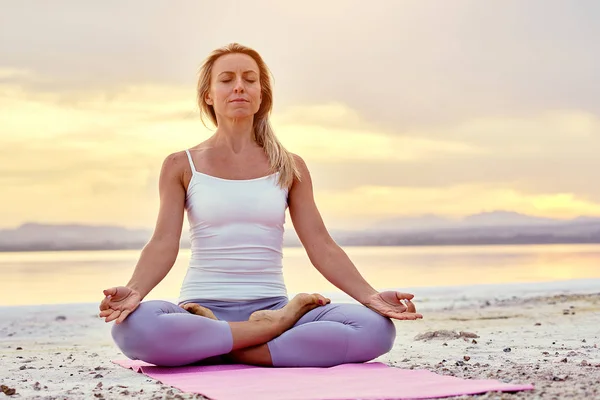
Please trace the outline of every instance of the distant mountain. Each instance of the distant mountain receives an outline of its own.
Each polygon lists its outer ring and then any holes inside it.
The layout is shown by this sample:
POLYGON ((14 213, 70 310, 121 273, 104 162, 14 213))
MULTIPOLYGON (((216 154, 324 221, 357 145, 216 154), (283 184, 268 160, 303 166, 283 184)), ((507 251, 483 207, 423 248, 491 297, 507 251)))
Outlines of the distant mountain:
POLYGON ((93 249, 116 249, 139 248, 143 246, 151 236, 152 232, 146 229, 129 229, 117 226, 99 226, 70 224, 58 225, 31 223, 26 223, 15 229, 8 229, 0 230, 0 251, 58 250, 93 249))
POLYGON ((570 220, 563 220, 531 216, 510 211, 492 211, 466 216, 462 218, 451 219, 429 214, 421 216, 399 217, 382 220, 371 226, 368 230, 379 231, 377 230, 394 231, 427 231, 443 229, 450 229, 492 227, 510 227, 555 226, 567 223, 590 222, 600 222, 600 218, 596 217, 580 217, 570 220))
MULTIPOLYGON (((468 216, 458 219, 451 219, 429 214, 424 216, 386 219, 366 229, 354 231, 331 231, 331 235, 341 246, 390 246, 520 244, 579 243, 600 243, 600 218, 583 216, 568 220, 535 217, 508 211, 492 211, 468 216)), ((56 225, 29 223, 16 228, 0 230, 0 251, 78 250, 141 249, 151 237, 152 231, 148 229, 132 229, 116 226, 97 226, 70 224, 56 225)), ((293 229, 287 229, 283 243, 287 246, 302 246, 293 229)), ((181 247, 189 247, 188 232, 182 234, 181 247)))

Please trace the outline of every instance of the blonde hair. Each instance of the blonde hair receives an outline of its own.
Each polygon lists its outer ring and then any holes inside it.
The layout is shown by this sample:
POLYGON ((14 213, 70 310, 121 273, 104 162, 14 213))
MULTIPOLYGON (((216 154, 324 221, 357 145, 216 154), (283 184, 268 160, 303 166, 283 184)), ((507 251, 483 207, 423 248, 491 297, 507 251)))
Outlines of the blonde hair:
POLYGON ((284 148, 277 138, 268 119, 273 107, 273 95, 270 71, 261 56, 255 50, 237 43, 236 42, 215 50, 206 58, 200 70, 197 88, 197 98, 201 118, 204 123, 206 116, 215 126, 219 126, 213 106, 205 102, 206 95, 209 94, 212 69, 216 60, 223 55, 238 53, 245 54, 253 58, 259 69, 259 78, 261 87, 262 101, 258 111, 254 116, 253 128, 256 142, 263 148, 268 158, 271 170, 280 173, 278 183, 283 188, 290 188, 295 178, 300 179, 300 173, 292 154, 284 148))

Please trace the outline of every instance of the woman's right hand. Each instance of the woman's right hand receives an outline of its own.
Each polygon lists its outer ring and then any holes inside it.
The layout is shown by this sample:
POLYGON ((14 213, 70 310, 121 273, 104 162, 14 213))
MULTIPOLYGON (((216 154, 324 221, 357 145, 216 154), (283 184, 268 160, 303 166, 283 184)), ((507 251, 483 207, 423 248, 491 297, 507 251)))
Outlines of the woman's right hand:
POLYGON ((105 297, 99 305, 100 311, 99 317, 104 318, 106 323, 116 320, 116 324, 119 324, 125 320, 129 314, 135 310, 141 302, 142 298, 138 292, 130 288, 123 286, 121 286, 103 290, 105 297))

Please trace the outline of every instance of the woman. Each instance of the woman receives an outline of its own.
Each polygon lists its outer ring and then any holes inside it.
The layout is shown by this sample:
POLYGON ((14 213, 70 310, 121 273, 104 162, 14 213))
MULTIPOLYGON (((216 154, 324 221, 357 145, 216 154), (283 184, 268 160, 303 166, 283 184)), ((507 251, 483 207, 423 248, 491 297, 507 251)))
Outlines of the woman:
POLYGON ((272 131, 269 118, 273 103, 269 70, 257 52, 237 43, 212 52, 201 69, 197 92, 200 109, 217 127, 215 134, 204 142, 188 150, 169 155, 163 163, 159 180, 160 208, 154 234, 143 250, 128 285, 105 289, 99 315, 107 322, 116 320, 111 335, 125 356, 164 366, 174 366, 200 362, 226 362, 281 367, 324 367, 371 360, 389 351, 395 339, 395 327, 390 319, 411 320, 421 318, 410 301, 414 295, 390 291, 379 293, 366 282, 343 251, 328 234, 315 204, 309 171, 302 158, 285 150, 272 131), (329 281, 362 304, 334 304, 319 294, 301 294, 288 301, 282 270, 283 225, 287 206, 296 231, 312 263, 329 281), (182 286, 178 305, 164 301, 141 301, 164 278, 176 260, 185 209, 190 223, 192 257, 182 286))

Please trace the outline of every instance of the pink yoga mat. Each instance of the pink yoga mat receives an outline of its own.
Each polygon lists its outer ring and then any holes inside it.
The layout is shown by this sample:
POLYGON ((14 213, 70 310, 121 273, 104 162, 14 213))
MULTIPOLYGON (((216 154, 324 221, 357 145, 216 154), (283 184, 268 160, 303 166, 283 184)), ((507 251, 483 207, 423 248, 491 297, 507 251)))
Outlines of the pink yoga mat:
POLYGON ((174 367, 159 367, 139 361, 123 360, 112 361, 126 368, 131 368, 163 383, 177 388, 185 392, 198 393, 215 400, 341 400, 360 399, 364 400, 419 399, 427 399, 499 391, 509 392, 534 389, 532 385, 522 385, 508 384, 493 380, 471 380, 441 375, 425 370, 407 370, 391 367, 379 362, 373 362, 361 364, 348 364, 327 368, 268 368, 243 365, 221 365, 174 367))

